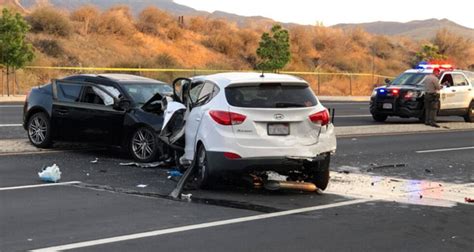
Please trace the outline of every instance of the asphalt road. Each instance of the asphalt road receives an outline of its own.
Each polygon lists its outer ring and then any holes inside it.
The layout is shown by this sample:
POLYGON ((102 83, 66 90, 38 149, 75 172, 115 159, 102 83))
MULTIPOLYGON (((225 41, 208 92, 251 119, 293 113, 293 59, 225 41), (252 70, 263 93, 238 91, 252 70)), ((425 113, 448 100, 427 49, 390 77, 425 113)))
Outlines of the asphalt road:
MULTIPOLYGON (((118 165, 122 162, 128 162, 127 156, 119 152, 104 149, 48 152, 40 154, 14 153, 0 156, 0 251, 12 251, 45 248, 91 251, 285 251, 293 250, 310 251, 472 251, 474 247, 472 204, 433 204, 425 200, 432 189, 416 192, 418 201, 409 203, 393 198, 354 197, 337 191, 332 185, 350 184, 361 190, 375 186, 363 180, 338 181, 340 176, 358 176, 378 181, 382 178, 390 178, 394 186, 406 186, 396 181, 406 180, 415 185, 434 181, 448 191, 454 191, 455 186, 473 187, 474 151, 474 139, 474 131, 349 138, 338 138, 338 153, 332 158, 333 181, 325 194, 294 192, 272 192, 253 188, 237 179, 223 181, 214 191, 205 191, 188 188, 184 192, 192 194, 190 201, 175 201, 165 197, 176 186, 174 181, 167 179, 167 172, 171 167, 148 169, 118 165), (50 187, 12 188, 27 185, 44 185, 35 174, 43 167, 55 162, 62 170, 61 182, 80 181, 76 184, 68 185, 57 184, 50 187), (91 162, 97 157, 98 163, 91 162)), ((473 199, 474 195, 464 195, 473 199)))

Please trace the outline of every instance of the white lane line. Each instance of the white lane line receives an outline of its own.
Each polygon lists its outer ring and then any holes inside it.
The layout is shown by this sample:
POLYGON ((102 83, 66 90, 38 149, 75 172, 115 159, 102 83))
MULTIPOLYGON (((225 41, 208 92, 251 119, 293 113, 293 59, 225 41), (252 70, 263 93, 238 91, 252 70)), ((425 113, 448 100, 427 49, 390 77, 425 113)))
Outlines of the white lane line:
POLYGON ((373 116, 369 114, 357 115, 337 115, 336 113, 335 117, 336 119, 339 118, 349 118, 364 117, 371 117, 373 116))
POLYGON ((22 108, 25 106, 21 105, 0 105, 0 108, 22 108))
POLYGON ((78 184, 82 182, 78 181, 69 181, 69 182, 51 183, 45 184, 27 185, 23 186, 5 187, 0 188, 0 192, 1 191, 13 190, 22 189, 36 188, 43 187, 59 186, 63 185, 78 184))
POLYGON ((18 127, 22 126, 22 124, 0 124, 0 127, 18 127))
POLYGON ((426 150, 416 151, 416 153, 428 153, 439 152, 456 151, 463 150, 474 149, 474 146, 471 146, 467 147, 451 148, 440 149, 426 150))
POLYGON ((143 238, 187 231, 207 228, 226 225, 247 222, 290 215, 296 214, 331 208, 364 203, 374 200, 360 199, 347 201, 325 205, 309 207, 290 210, 273 213, 255 215, 253 216, 243 217, 218 221, 171 228, 151 231, 120 236, 74 243, 51 247, 32 250, 33 252, 52 251, 60 251, 80 248, 124 241, 143 238))

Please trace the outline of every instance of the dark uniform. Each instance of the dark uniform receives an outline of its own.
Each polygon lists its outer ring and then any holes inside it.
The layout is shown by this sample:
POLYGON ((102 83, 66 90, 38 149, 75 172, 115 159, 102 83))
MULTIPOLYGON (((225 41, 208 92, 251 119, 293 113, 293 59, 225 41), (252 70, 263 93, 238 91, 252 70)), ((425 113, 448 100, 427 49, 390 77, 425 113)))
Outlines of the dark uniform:
POLYGON ((439 91, 441 88, 438 77, 434 73, 426 77, 423 83, 424 85, 424 89, 425 93, 424 97, 425 111, 425 124, 437 127, 440 127, 436 123, 436 118, 437 112, 439 108, 440 102, 440 96, 439 91))

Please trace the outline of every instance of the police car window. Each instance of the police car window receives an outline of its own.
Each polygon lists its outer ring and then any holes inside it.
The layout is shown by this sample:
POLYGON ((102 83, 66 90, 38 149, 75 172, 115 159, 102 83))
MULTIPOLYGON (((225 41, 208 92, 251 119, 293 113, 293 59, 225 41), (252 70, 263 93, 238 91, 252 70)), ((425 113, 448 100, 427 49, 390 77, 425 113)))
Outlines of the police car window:
POLYGON ((66 102, 77 102, 79 101, 82 87, 83 86, 79 84, 67 83, 62 83, 58 81, 57 83, 56 81, 57 93, 57 97, 59 101, 66 102))
POLYGON ((425 73, 404 73, 391 82, 391 85, 416 85, 420 83, 427 74, 425 73))
POLYGON ((449 86, 453 86, 453 78, 451 74, 446 74, 442 77, 441 84, 449 86))
POLYGON ((459 74, 453 74, 453 80, 454 86, 466 86, 468 82, 467 82, 466 78, 463 75, 459 74))

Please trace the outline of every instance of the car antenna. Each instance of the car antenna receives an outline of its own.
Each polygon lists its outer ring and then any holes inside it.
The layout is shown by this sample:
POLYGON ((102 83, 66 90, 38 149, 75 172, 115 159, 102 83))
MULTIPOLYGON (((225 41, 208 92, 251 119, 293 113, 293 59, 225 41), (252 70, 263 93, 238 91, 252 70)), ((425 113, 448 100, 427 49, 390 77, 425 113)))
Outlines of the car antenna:
POLYGON ((259 76, 262 78, 266 77, 264 75, 264 70, 262 70, 262 74, 259 76))

